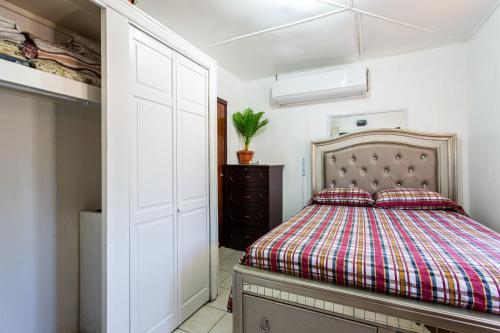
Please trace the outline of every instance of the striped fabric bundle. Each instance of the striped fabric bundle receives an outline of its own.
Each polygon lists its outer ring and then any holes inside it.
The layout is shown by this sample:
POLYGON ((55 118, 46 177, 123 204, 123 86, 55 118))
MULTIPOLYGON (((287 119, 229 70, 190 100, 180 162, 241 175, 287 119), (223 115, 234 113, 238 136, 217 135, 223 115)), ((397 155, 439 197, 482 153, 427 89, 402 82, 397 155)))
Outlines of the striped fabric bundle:
POLYGON ((374 204, 374 201, 370 193, 358 188, 343 188, 340 187, 336 188, 328 188, 321 191, 313 196, 312 202, 319 204, 341 205, 344 206, 370 206, 374 204))
POLYGON ((450 210, 463 214, 465 213, 462 207, 461 207, 453 201, 441 195, 441 194, 423 189, 407 188, 401 189, 390 189, 381 191, 374 194, 376 206, 381 208, 402 209, 427 209, 450 210))
POLYGON ((64 47, 38 38, 34 38, 32 39, 36 46, 37 50, 37 59, 54 61, 60 65, 75 71, 86 71, 94 74, 96 77, 100 78, 101 74, 101 66, 100 61, 90 59, 80 54, 72 52, 64 47))
POLYGON ((463 215, 454 212, 438 210, 398 210, 369 207, 356 207, 317 205, 309 205, 294 217, 261 238, 246 250, 245 265, 271 271, 352 287, 362 288, 374 291, 496 314, 500 313, 499 291, 500 275, 500 241, 499 234, 463 215))

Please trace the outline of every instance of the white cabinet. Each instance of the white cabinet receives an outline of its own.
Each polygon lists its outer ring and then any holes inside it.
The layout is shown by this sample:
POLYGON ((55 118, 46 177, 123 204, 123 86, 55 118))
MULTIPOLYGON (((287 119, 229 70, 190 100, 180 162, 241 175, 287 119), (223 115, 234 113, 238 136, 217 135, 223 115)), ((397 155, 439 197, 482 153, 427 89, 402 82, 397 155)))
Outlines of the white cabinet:
POLYGON ((172 82, 173 51, 135 29, 130 28, 130 78, 131 82, 130 113, 130 290, 131 332, 167 332, 176 327, 176 250, 177 242, 174 211, 174 112, 172 82))
POLYGON ((210 282, 209 262, 208 173, 208 128, 207 71, 144 33, 131 26, 130 31, 130 94, 129 98, 130 166, 130 314, 131 332, 169 332, 209 300, 210 282))
POLYGON ((107 74, 103 87, 103 216, 106 226, 105 281, 105 326, 107 332, 170 332, 217 293, 217 279, 216 158, 216 143, 208 144, 210 138, 215 141, 216 117, 216 65, 214 61, 178 36, 149 18, 125 1, 100 0, 108 6, 103 12, 103 51, 105 58, 103 72, 107 74))
POLYGON ((208 145, 207 134, 208 120, 207 71, 195 63, 180 55, 176 55, 177 135, 177 160, 178 238, 178 268, 180 321, 183 321, 209 300, 209 242, 208 207, 208 145))

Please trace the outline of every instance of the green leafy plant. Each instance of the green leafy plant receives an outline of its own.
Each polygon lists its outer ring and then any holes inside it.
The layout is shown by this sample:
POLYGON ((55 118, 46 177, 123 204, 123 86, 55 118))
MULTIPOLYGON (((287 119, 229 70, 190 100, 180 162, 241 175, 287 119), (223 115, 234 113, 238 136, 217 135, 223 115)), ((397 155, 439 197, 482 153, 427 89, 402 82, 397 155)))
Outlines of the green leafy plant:
POLYGON ((232 117, 235 126, 238 131, 244 139, 245 148, 243 149, 248 151, 249 145, 252 139, 257 133, 261 129, 269 123, 268 119, 262 119, 264 112, 259 112, 255 113, 251 108, 247 108, 242 112, 238 112, 234 113, 232 117))

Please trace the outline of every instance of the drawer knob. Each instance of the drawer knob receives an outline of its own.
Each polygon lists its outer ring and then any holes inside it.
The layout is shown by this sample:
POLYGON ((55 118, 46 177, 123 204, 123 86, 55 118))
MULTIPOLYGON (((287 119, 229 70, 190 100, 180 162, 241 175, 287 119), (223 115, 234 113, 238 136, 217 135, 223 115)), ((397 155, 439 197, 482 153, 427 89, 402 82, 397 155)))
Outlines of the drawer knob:
POLYGON ((270 331, 270 326, 269 321, 266 317, 262 317, 260 321, 259 328, 259 332, 262 333, 269 333, 270 331))

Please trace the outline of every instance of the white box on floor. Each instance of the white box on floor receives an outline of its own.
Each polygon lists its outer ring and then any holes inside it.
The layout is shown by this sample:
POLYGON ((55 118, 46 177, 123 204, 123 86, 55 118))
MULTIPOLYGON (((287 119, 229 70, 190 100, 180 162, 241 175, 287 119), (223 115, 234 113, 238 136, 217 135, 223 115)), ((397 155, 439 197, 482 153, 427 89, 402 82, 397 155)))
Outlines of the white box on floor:
POLYGON ((80 212, 79 230, 80 268, 80 288, 79 331, 82 333, 101 333, 102 299, 102 215, 100 212, 80 212))

